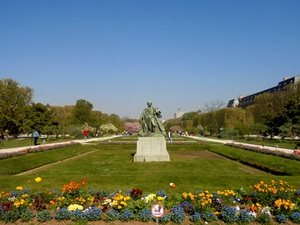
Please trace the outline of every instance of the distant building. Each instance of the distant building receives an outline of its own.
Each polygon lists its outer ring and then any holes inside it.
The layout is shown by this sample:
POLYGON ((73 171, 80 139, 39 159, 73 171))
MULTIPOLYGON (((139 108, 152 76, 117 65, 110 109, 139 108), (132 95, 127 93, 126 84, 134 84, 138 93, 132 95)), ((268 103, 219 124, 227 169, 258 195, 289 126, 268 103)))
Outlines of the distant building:
POLYGON ((258 92, 257 93, 246 96, 240 96, 236 99, 233 99, 229 101, 227 107, 237 107, 246 108, 246 107, 251 105, 254 104, 255 97, 262 94, 266 93, 270 93, 283 90, 285 86, 298 82, 300 79, 300 74, 297 75, 297 76, 289 78, 283 78, 283 81, 279 82, 277 86, 258 92))
POLYGON ((183 116, 186 112, 179 111, 174 114, 174 118, 179 118, 183 116))

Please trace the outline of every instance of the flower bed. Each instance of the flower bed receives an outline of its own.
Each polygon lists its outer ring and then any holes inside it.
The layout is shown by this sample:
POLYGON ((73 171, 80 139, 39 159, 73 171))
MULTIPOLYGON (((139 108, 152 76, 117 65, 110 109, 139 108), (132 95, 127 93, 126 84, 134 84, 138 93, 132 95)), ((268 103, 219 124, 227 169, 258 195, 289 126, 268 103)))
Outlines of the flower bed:
MULTIPOLYGON (((15 191, 7 192, 1 192, 0 197, 0 222, 8 222, 15 223, 16 221, 29 222, 35 218, 40 222, 45 222, 50 220, 61 221, 119 221, 126 222, 133 221, 148 222, 157 220, 152 213, 152 208, 154 204, 160 204, 164 209, 164 214, 157 218, 159 223, 164 224, 171 222, 180 224, 187 220, 194 224, 207 223, 214 221, 228 223, 247 224, 253 222, 264 224, 276 221, 279 223, 285 223, 288 221, 295 223, 300 223, 300 211, 299 207, 300 199, 300 190, 297 191, 286 182, 272 180, 269 184, 262 181, 246 189, 232 190, 225 190, 213 192, 203 191, 176 193, 177 185, 170 182, 170 188, 173 194, 168 195, 163 189, 154 193, 143 193, 143 191, 138 189, 134 189, 127 191, 117 190, 113 192, 92 190, 86 191, 83 190, 87 184, 86 179, 79 182, 71 181, 63 186, 61 190, 53 190, 49 189, 43 192, 33 193, 29 190, 21 186, 17 187, 15 191)), ((42 178, 37 177, 34 182, 42 182, 42 178)))
POLYGON ((77 145, 81 145, 80 143, 72 141, 68 142, 60 143, 49 145, 40 145, 40 146, 24 148, 24 150, 22 151, 13 152, 1 153, 1 150, 0 153, 0 159, 3 159, 18 156, 30 153, 37 152, 46 151, 55 149, 60 148, 77 145))
MULTIPOLYGON (((296 154, 289 154, 284 152, 280 151, 280 149, 279 149, 276 151, 271 150, 267 148, 259 146, 251 146, 239 143, 227 143, 224 145, 228 146, 242 149, 267 154, 278 156, 291 159, 300 160, 300 155, 296 154)), ((294 151, 292 150, 291 150, 291 153, 294 151)))

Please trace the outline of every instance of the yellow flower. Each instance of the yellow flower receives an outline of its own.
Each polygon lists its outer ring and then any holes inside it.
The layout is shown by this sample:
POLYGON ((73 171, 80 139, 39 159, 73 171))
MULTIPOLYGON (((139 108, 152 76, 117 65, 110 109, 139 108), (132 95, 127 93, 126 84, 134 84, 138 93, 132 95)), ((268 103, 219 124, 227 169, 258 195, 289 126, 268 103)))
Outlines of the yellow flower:
POLYGON ((40 177, 36 177, 34 180, 38 183, 43 179, 40 177))
POLYGON ((22 186, 18 186, 17 188, 16 186, 16 190, 20 190, 18 191, 23 190, 23 187, 22 186))
POLYGON ((18 202, 14 202, 14 206, 17 208, 20 206, 20 202, 16 201, 18 202))
POLYGON ((187 197, 187 193, 185 191, 183 194, 183 198, 186 199, 187 197))
POLYGON ((157 202, 158 200, 159 202, 164 200, 165 199, 161 196, 158 196, 157 198, 157 202))
POLYGON ((70 211, 83 210, 83 206, 76 204, 72 204, 68 206, 68 210, 70 211))
POLYGON ((23 199, 29 197, 29 195, 27 194, 23 194, 22 197, 23 199))
POLYGON ((156 194, 150 194, 144 198, 142 199, 147 203, 155 200, 156 196, 156 194))
POLYGON ((120 204, 126 207, 127 205, 127 203, 125 201, 121 201, 120 204))

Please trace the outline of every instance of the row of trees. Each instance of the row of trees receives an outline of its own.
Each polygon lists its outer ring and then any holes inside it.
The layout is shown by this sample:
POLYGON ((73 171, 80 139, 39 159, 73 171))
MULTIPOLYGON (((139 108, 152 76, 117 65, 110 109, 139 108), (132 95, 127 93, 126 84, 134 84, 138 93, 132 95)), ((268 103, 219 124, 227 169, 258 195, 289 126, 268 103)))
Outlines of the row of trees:
MULTIPOLYGON (((279 135, 283 137, 293 137, 300 136, 300 82, 294 84, 288 85, 284 91, 273 92, 260 95, 255 98, 255 104, 244 109, 240 108, 220 108, 225 104, 219 101, 207 105, 197 112, 192 112, 186 113, 182 118, 169 120, 164 123, 165 131, 187 131, 191 134, 195 134, 201 131, 209 135, 226 135, 230 137, 240 135, 255 134, 259 136, 264 135, 279 135)), ((52 106, 32 102, 33 90, 28 87, 22 87, 15 81, 11 79, 2 79, 0 82, 0 131, 1 135, 6 131, 15 136, 21 133, 29 134, 35 129, 44 134, 68 134, 75 135, 82 134, 82 130, 87 128, 96 134, 100 131, 110 133, 127 131, 136 133, 140 126, 138 121, 127 118, 121 119, 118 115, 114 114, 109 115, 100 111, 93 110, 93 104, 83 99, 77 100, 76 105, 62 106, 52 106)))
POLYGON ((76 105, 64 106, 56 106, 44 105, 41 103, 35 103, 32 101, 34 90, 28 87, 21 87, 18 82, 11 79, 0 80, 0 134, 7 133, 16 136, 21 133, 29 134, 35 129, 44 134, 68 134, 75 135, 82 132, 82 129, 87 128, 94 132, 100 131, 103 132, 119 132, 124 130, 124 122, 118 115, 114 114, 109 115, 101 112, 93 110, 93 104, 83 99, 77 100, 76 105))
POLYGON ((231 137, 238 135, 242 135, 255 134, 259 136, 264 135, 269 135, 271 136, 278 135, 282 137, 293 137, 300 136, 300 82, 294 84, 288 85, 284 91, 273 92, 260 95, 255 98, 255 104, 251 105, 244 109, 240 108, 224 108, 217 110, 213 110, 205 113, 193 112, 186 113, 182 118, 170 120, 166 122, 166 129, 170 129, 174 131, 181 130, 186 130, 190 133, 197 133, 202 130, 209 135, 225 135, 231 137))

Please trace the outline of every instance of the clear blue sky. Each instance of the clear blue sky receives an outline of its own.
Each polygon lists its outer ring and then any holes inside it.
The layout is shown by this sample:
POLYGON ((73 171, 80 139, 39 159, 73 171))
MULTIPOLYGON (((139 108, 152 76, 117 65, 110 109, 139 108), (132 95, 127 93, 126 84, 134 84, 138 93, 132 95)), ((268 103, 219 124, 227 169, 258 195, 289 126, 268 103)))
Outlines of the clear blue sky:
POLYGON ((114 113, 123 117, 138 118, 149 100, 162 111, 163 119, 170 119, 179 108, 185 112, 195 111, 203 104, 217 100, 227 101, 242 95, 248 95, 275 86, 285 77, 291 77, 300 74, 300 0, 294 0, 119 0, 0 0, 0 79, 9 78, 16 80, 22 86, 34 88, 34 101, 55 106, 74 105, 78 99, 84 99, 92 103, 95 109, 109 114, 114 113))

